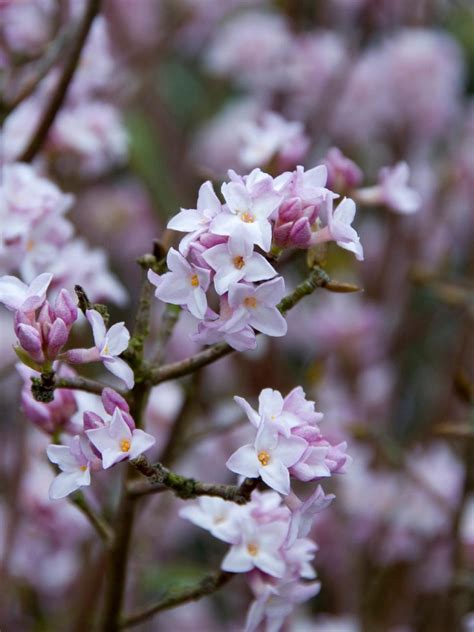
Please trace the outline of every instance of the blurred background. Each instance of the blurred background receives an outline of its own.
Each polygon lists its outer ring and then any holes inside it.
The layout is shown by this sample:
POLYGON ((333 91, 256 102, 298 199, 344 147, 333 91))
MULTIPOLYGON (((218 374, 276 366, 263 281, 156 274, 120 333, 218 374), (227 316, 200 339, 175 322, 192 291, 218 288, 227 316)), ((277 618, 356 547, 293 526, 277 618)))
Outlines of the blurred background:
MULTIPOLYGON (((243 174, 258 166, 274 175, 298 165, 328 164, 331 188, 340 193, 384 184, 379 170, 405 160, 410 169, 410 185, 422 197, 419 211, 408 215, 385 189, 379 204, 365 204, 361 195, 355 224, 366 254, 362 264, 334 245, 312 254, 336 280, 356 283, 363 291, 339 296, 320 290, 289 313, 289 334, 282 339, 259 339, 256 351, 230 356, 186 379, 156 386, 147 408, 147 429, 157 437, 157 451, 166 447, 166 463, 184 474, 218 482, 233 482, 223 464, 250 432, 231 396, 238 394, 254 403, 261 389, 270 386, 286 393, 299 383, 324 414, 323 429, 334 441, 347 441, 353 462, 348 472, 323 487, 337 499, 316 521, 313 535, 319 546, 315 564, 322 583, 322 593, 298 611, 286 630, 294 632, 472 632, 474 626, 474 373, 472 329, 474 314, 474 4, 467 0, 103 0, 67 98, 34 165, 75 199, 68 216, 75 230, 49 254, 43 249, 12 265, 7 248, 0 249, 0 275, 21 269, 24 278, 53 267, 59 287, 82 283, 93 299, 109 303, 113 319, 132 324, 141 273, 135 258, 152 251, 155 238, 167 246, 177 241, 165 224, 181 207, 194 208, 199 185, 208 178, 218 186, 231 168, 243 174)), ((80 513, 66 501, 49 502, 47 491, 52 475, 43 452, 48 439, 37 419, 25 417, 25 391, 16 368, 10 315, 0 311, 0 378, 2 454, 0 461, 0 625, 3 630, 88 630, 100 597, 103 568, 101 547, 80 513)), ((54 83, 62 52, 84 7, 82 0, 1 0, 0 66, 4 96, 11 102, 40 71, 43 79, 12 108, 2 110, 2 166, 21 157, 54 83)), ((167 586, 183 583, 218 565, 226 547, 176 515, 183 502, 161 493, 142 502, 134 536, 127 600, 131 606, 153 602, 167 586)), ((241 631, 242 615, 251 597, 243 583, 235 582, 231 590, 163 614, 135 629, 145 631, 241 631)), ((183 313, 166 350, 166 361, 181 359, 198 349, 188 337, 193 325, 183 313)), ((109 512, 116 500, 116 471, 99 476, 94 496, 109 512)), ((285 278, 289 288, 305 275, 305 252, 285 263, 285 278)), ((68 415, 98 406, 93 396, 77 394, 68 415)), ((157 305, 153 333, 159 335, 162 313, 157 305)))

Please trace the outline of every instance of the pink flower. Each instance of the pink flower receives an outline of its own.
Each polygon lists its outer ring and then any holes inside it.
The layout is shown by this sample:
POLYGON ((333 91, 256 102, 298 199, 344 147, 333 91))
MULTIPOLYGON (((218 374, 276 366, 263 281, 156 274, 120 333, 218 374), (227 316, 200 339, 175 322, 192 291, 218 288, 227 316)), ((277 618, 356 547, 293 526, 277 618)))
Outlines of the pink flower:
POLYGON ((408 186, 408 182, 410 174, 410 170, 406 162, 399 162, 393 167, 386 167, 380 170, 379 175, 379 184, 375 186, 362 188, 354 192, 359 203, 369 205, 385 205, 394 211, 401 214, 412 214, 419 210, 422 200, 418 192, 408 186))
POLYGON ((220 313, 218 318, 213 320, 201 321, 198 325, 198 333, 191 335, 191 339, 200 344, 210 345, 219 342, 224 341, 238 351, 243 351, 256 348, 256 337, 254 331, 247 323, 248 319, 246 310, 242 309, 233 310, 229 305, 228 300, 226 295, 220 297, 220 313))
POLYGON ((354 253, 357 259, 363 261, 363 249, 358 234, 351 225, 354 219, 356 211, 356 207, 354 201, 349 198, 344 198, 334 211, 333 206, 333 201, 332 197, 327 197, 325 211, 327 226, 313 234, 312 243, 316 244, 334 240, 340 247, 354 253))
POLYGON ((124 382, 130 390, 134 384, 134 375, 132 370, 127 363, 120 358, 118 356, 127 349, 130 339, 130 335, 123 322, 114 324, 107 332, 102 316, 95 310, 87 310, 86 316, 92 328, 95 346, 99 354, 99 358, 103 363, 106 369, 115 375, 124 382))
POLYGON ((382 200, 393 210, 402 214, 410 214, 419 210, 421 203, 421 197, 418 192, 408 186, 408 182, 410 174, 410 170, 406 162, 400 162, 392 168, 383 168, 380 173, 379 177, 382 200))
POLYGON ((165 302, 187 307, 193 316, 199 319, 204 319, 207 308, 207 301, 206 292, 210 283, 210 271, 190 263, 172 247, 167 254, 167 265, 170 271, 160 276, 149 269, 148 278, 151 283, 156 286, 155 296, 165 302))
POLYGON ((266 620, 267 630, 273 632, 279 632, 284 624, 285 620, 291 613, 296 605, 310 599, 319 593, 321 586, 320 582, 302 583, 298 581, 290 580, 284 580, 277 583, 267 583, 263 585, 257 598, 251 605, 248 614, 244 632, 255 632, 262 622, 266 620))
POLYGON ((278 207, 282 196, 274 190, 272 177, 255 168, 245 179, 222 184, 222 193, 227 203, 227 209, 215 217, 211 223, 210 230, 217 235, 232 236, 238 228, 243 231, 244 238, 251 244, 259 245, 266 253, 270 250, 272 237, 272 228, 269 218, 278 207))
POLYGON ((292 428, 308 424, 314 424, 320 422, 323 416, 322 413, 314 411, 314 402, 307 400, 302 387, 295 387, 284 399, 280 392, 269 388, 262 390, 259 396, 259 404, 258 413, 251 407, 245 399, 237 396, 234 399, 244 411, 252 424, 257 428, 265 421, 285 436, 289 436, 292 428))
POLYGON ((114 324, 107 332, 103 318, 97 310, 86 310, 86 316, 92 328, 95 346, 88 349, 74 349, 67 351, 64 355, 65 359, 72 363, 84 363, 100 361, 104 364, 105 368, 115 375, 124 382, 129 389, 133 388, 134 382, 134 375, 132 370, 128 364, 118 356, 127 349, 130 339, 130 335, 123 322, 114 324))
POLYGON ((304 127, 300 121, 288 121, 279 114, 271 111, 265 111, 257 121, 248 120, 242 123, 240 134, 243 143, 240 153, 240 159, 243 165, 249 168, 263 166, 269 163, 272 159, 277 158, 278 164, 281 168, 291 167, 304 158, 309 146, 309 142, 304 132, 304 127))
POLYGON ((248 324, 255 329, 265 334, 278 337, 286 334, 287 330, 287 324, 285 319, 277 308, 278 304, 284 296, 285 290, 284 280, 281 276, 255 287, 251 285, 242 283, 231 285, 229 290, 228 299, 230 307, 234 310, 243 309, 245 312, 248 324))
POLYGON ((21 310, 24 312, 32 312, 39 308, 45 301, 47 290, 52 280, 53 275, 49 273, 45 273, 38 275, 28 286, 18 278, 11 276, 6 276, 0 277, 0 303, 3 303, 10 311, 21 310))
POLYGON ((285 540, 288 529, 288 523, 280 521, 264 524, 259 524, 250 520, 242 522, 240 541, 233 545, 222 562, 221 567, 224 571, 236 573, 247 572, 256 568, 274 577, 282 577, 285 571, 285 563, 280 550, 285 540))
POLYGON ((125 459, 134 459, 147 450, 155 444, 155 438, 149 434, 140 429, 131 430, 123 416, 123 412, 116 407, 111 422, 103 427, 85 431, 92 445, 101 453, 103 468, 106 469, 119 462, 125 459))
POLYGON ((185 257, 188 253, 190 244, 198 239, 200 236, 208 231, 211 222, 222 210, 222 204, 215 193, 211 182, 209 180, 200 186, 196 209, 183 209, 169 221, 167 227, 171 229, 183 232, 191 233, 180 240, 179 250, 185 257))
POLYGON ((290 491, 290 481, 289 468, 295 465, 300 460, 308 445, 304 439, 292 435, 286 438, 270 428, 269 423, 263 423, 259 428, 254 444, 248 444, 240 448, 228 459, 226 466, 235 473, 252 478, 260 477, 268 486, 282 494, 287 495, 290 491))
POLYGON ((76 435, 69 446, 57 445, 52 444, 47 447, 47 455, 50 461, 58 465, 61 472, 53 481, 49 490, 49 495, 52 500, 63 498, 83 486, 89 486, 91 481, 90 472, 90 467, 92 455, 88 456, 82 443, 80 437, 76 435))
POLYGON ((227 502, 220 498, 203 496, 199 500, 197 504, 187 506, 181 509, 179 513, 180 517, 184 518, 190 521, 194 524, 208 531, 215 537, 227 543, 233 543, 238 541, 240 530, 237 518, 240 514, 240 507, 231 502, 227 502))
POLYGON ((319 484, 311 495, 305 501, 301 501, 294 495, 288 498, 288 502, 295 506, 295 500, 297 506, 293 509, 291 519, 290 527, 288 535, 288 544, 290 545, 298 538, 304 538, 309 534, 315 515, 323 510, 330 505, 335 496, 332 494, 325 495, 322 488, 319 484))
POLYGON ((274 277, 277 273, 267 260, 261 255, 253 251, 253 246, 245 238, 242 232, 236 230, 229 238, 228 243, 217 245, 204 252, 202 256, 209 266, 215 271, 214 282, 215 289, 219 295, 226 293, 231 283, 236 283, 242 280, 252 282, 266 280, 274 277))
POLYGON ((333 147, 328 152, 325 159, 325 163, 328 171, 328 187, 340 192, 349 190, 359 186, 361 184, 363 175, 361 170, 358 165, 347 157, 337 148, 333 147))

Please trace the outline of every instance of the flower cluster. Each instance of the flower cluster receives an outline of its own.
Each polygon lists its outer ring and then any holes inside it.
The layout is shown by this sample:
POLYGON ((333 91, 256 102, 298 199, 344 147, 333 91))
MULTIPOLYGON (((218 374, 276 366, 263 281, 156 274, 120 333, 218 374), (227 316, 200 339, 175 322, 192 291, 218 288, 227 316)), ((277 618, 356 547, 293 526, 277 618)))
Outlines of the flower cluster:
POLYGON ((51 499, 63 498, 81 487, 91 485, 91 472, 100 468, 107 469, 123 460, 135 458, 154 445, 155 441, 153 436, 136 427, 125 399, 111 389, 105 388, 102 393, 102 403, 106 414, 105 419, 93 411, 84 411, 82 433, 64 437, 64 445, 51 444, 47 447, 48 459, 59 467, 60 472, 51 484, 50 493, 51 499))
POLYGON ((345 453, 346 443, 333 446, 321 434, 318 424, 323 415, 315 411, 314 403, 307 400, 302 387, 296 387, 284 399, 278 391, 266 388, 260 393, 258 411, 254 410, 244 398, 234 397, 256 430, 255 442, 240 448, 227 460, 227 467, 238 474, 252 478, 260 478, 274 491, 264 492, 254 491, 248 504, 242 507, 218 498, 203 497, 196 506, 182 508, 180 515, 208 531, 215 537, 231 545, 221 565, 222 570, 235 573, 245 573, 256 598, 248 613, 246 632, 253 632, 265 618, 271 630, 279 630, 295 605, 310 598, 319 592, 320 583, 301 580, 315 580, 316 574, 311 564, 318 546, 308 537, 315 514, 329 505, 334 496, 325 494, 319 484, 303 502, 290 490, 290 475, 302 481, 315 481, 344 471, 349 458, 345 453))
POLYGON ((255 331, 272 336, 283 336, 287 330, 286 322, 277 307, 285 292, 284 281, 271 264, 269 254, 274 258, 284 247, 308 248, 312 245, 335 240, 339 246, 355 253, 358 259, 363 259, 363 251, 357 233, 351 226, 355 213, 355 203, 347 197, 333 209, 333 200, 339 196, 326 188, 327 168, 322 165, 306 171, 300 166, 293 172, 286 172, 275 178, 257 168, 244 177, 229 171, 230 181, 223 184, 221 190, 224 203, 217 196, 210 181, 205 183, 200 188, 196 209, 184 209, 168 223, 168 227, 186 233, 179 243, 179 251, 171 248, 167 257, 168 272, 161 276, 150 270, 148 278, 156 287, 155 295, 160 300, 186 308, 199 322, 195 340, 205 345, 224 340, 237 350, 253 349, 256 344, 255 331), (213 286, 219 298, 220 309, 218 314, 209 305, 207 291, 213 286))
POLYGON ((87 285, 89 294, 93 300, 108 299, 120 304, 126 302, 126 291, 107 269, 107 263, 103 252, 99 250, 91 250, 84 241, 74 236, 74 226, 65 216, 72 206, 74 199, 72 195, 63 193, 56 185, 46 178, 38 175, 35 169, 29 165, 20 163, 3 166, 0 188, 0 273, 10 274, 17 272, 25 282, 31 283, 37 275, 47 272, 54 274, 56 286, 71 287, 75 284, 87 285))
POLYGON ((75 364, 81 364, 99 361, 103 363, 104 367, 124 382, 130 390, 134 384, 134 374, 128 364, 118 356, 126 350, 131 336, 123 322, 114 324, 107 332, 103 317, 94 309, 86 309, 86 316, 91 326, 95 345, 87 349, 73 349, 60 353, 68 341, 71 328, 78 316, 77 307, 68 291, 64 288, 59 291, 53 308, 46 298, 46 293, 53 278, 53 274, 45 273, 35 278, 29 286, 14 276, 0 276, 0 300, 10 311, 14 311, 15 332, 19 343, 17 354, 24 363, 37 370, 50 367, 52 362, 57 359, 75 364))

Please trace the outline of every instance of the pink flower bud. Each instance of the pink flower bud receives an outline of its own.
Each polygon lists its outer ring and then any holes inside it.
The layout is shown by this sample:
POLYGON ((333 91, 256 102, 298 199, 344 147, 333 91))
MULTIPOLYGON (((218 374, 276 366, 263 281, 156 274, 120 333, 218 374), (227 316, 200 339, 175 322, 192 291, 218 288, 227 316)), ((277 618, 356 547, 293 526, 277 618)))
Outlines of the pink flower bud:
POLYGON ((77 319, 78 311, 75 303, 69 292, 65 289, 62 289, 58 295, 55 304, 55 310, 56 316, 63 320, 67 327, 71 327, 76 320, 77 319))
POLYGON ((103 427, 105 424, 104 420, 97 414, 91 411, 87 411, 83 413, 83 417, 84 431, 103 427))
POLYGON ((328 177, 327 184, 328 188, 343 192, 357 187, 361 184, 363 175, 361 169, 353 161, 348 158, 337 148, 333 148, 328 151, 325 162, 328 172, 328 177))
POLYGON ((42 349, 42 342, 41 337, 37 330, 33 326, 25 324, 19 324, 16 331, 21 346, 37 363, 43 363, 45 359, 42 349))
POLYGON ((42 326, 45 324, 51 324, 54 319, 54 313, 51 307, 47 301, 46 301, 41 308, 38 316, 37 320, 42 326))
POLYGON ((300 217, 292 226, 290 232, 289 240, 291 244, 299 248, 308 248, 310 244, 312 234, 309 221, 307 217, 300 217))
POLYGON ((88 349, 79 348, 70 350, 63 354, 65 360, 73 364, 81 364, 99 361, 100 359, 100 352, 96 347, 92 347, 88 349))
POLYGON ((107 387, 102 390, 102 401, 104 408, 108 414, 112 415, 117 407, 123 411, 129 413, 129 406, 125 399, 114 390, 111 388, 107 387))
POLYGON ((132 432, 136 429, 136 425, 133 418, 132 417, 128 412, 122 412, 122 417, 125 422, 128 426, 132 432))
POLYGON ((299 198, 291 198, 284 201, 281 205, 278 212, 278 217, 280 221, 285 222, 291 222, 302 216, 301 201, 299 198))
POLYGON ((48 359, 55 359, 61 349, 67 342, 69 334, 68 328, 61 318, 56 318, 51 327, 47 339, 47 347, 46 351, 48 359))
POLYGON ((289 243, 290 232, 292 227, 292 222, 288 222, 284 224, 276 225, 273 232, 273 237, 274 241, 278 246, 283 247, 287 246, 289 243))

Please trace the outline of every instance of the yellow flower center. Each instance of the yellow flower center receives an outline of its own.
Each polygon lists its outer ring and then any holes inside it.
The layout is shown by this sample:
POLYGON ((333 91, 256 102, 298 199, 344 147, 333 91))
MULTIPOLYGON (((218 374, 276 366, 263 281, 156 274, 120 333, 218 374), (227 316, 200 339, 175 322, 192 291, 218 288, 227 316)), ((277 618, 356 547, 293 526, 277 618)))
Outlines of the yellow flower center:
POLYGON ((255 220, 254 216, 250 213, 248 212, 244 212, 240 214, 240 218, 242 222, 247 223, 253 223, 255 220))
POLYGON ((130 450, 131 444, 129 440, 127 439, 123 439, 120 443, 120 448, 122 452, 127 452, 130 450))
POLYGON ((257 301, 255 297, 246 297, 243 302, 244 302, 244 305, 249 308, 255 308, 257 305, 257 301))
POLYGON ((29 239, 26 245, 26 248, 27 252, 31 252, 33 249, 35 245, 35 242, 31 239, 29 239))
POLYGON ((244 260, 242 256, 237 256, 233 258, 233 263, 236 268, 240 270, 241 269, 243 268, 245 264, 244 260))
POLYGON ((191 286, 196 287, 200 286, 199 285, 199 279, 197 274, 193 274, 191 278, 191 286))
POLYGON ((253 543, 249 543, 247 546, 247 550, 248 552, 252 557, 256 556, 259 550, 259 549, 257 545, 253 543))
POLYGON ((85 465, 81 465, 79 469, 83 472, 87 470, 87 466, 85 465))
POLYGON ((262 466, 267 466, 270 461, 270 454, 266 451, 263 450, 258 453, 258 459, 262 466))

